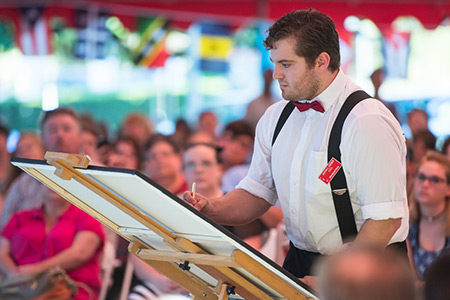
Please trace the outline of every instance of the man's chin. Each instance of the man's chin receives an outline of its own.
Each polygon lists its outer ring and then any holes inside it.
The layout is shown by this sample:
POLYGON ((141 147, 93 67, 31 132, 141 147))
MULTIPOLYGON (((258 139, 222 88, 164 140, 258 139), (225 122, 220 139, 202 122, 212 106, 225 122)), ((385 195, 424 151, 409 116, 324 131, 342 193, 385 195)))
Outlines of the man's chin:
POLYGON ((297 101, 291 97, 282 95, 282 98, 287 101, 297 101))

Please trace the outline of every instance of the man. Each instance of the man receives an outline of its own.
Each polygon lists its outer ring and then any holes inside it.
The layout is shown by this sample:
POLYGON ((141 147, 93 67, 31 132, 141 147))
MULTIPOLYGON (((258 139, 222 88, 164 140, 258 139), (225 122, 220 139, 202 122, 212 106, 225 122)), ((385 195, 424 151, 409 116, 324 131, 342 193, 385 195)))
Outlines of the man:
MULTIPOLYGON (((334 207, 330 186, 318 178, 328 163, 327 154, 328 140, 333 123, 344 102, 351 93, 359 89, 340 69, 339 39, 333 21, 325 15, 314 10, 299 10, 287 14, 279 19, 269 29, 265 44, 275 65, 273 77, 278 80, 284 100, 306 102, 317 101, 323 108, 322 112, 311 109, 302 112, 294 108, 272 147, 273 132, 286 102, 280 101, 270 107, 257 124, 254 151, 248 175, 239 184, 237 188, 221 198, 210 200, 196 193, 195 200, 189 192, 184 193, 185 200, 220 224, 243 224, 260 216, 279 199, 285 220, 287 235, 292 243, 283 267, 299 278, 311 274, 311 264, 322 254, 332 254, 345 247, 341 237, 334 207)), ((405 139, 397 121, 381 102, 370 99, 361 102, 350 112, 344 124, 340 147, 342 154, 341 164, 346 177, 355 220, 358 231, 354 244, 371 244, 383 249, 388 245, 401 242, 401 248, 406 250, 405 241, 408 230, 408 215, 406 198, 405 159, 406 154, 405 139)))
POLYGON ((426 111, 422 109, 413 109, 407 113, 407 122, 411 133, 411 137, 418 132, 424 130, 428 130, 428 115, 426 111))
POLYGON ((171 136, 165 136, 160 134, 156 134, 151 137, 146 144, 144 149, 145 163, 145 171, 151 179, 175 195, 180 194, 189 189, 188 188, 182 169, 182 158, 180 149, 171 136))
POLYGON ((386 300, 409 300, 416 299, 417 292, 412 272, 407 260, 399 256, 397 252, 393 251, 386 251, 366 245, 363 247, 352 247, 332 256, 326 258, 317 265, 319 282, 320 300, 377 300, 381 299, 386 300))
POLYGON ((222 179, 222 190, 226 193, 234 189, 241 179, 242 179, 247 175, 249 167, 248 161, 252 153, 254 140, 254 134, 251 126, 242 120, 239 120, 228 123, 225 128, 223 135, 217 142, 219 148, 221 149, 220 154, 223 164, 224 173, 222 179))
MULTIPOLYGON (((227 124, 222 137, 218 142, 223 169, 223 173, 221 181, 221 188, 224 193, 232 191, 243 178, 247 175, 250 165, 248 161, 253 149, 254 137, 254 132, 249 124, 242 120, 237 120, 227 124)), ((283 218, 281 210, 279 206, 273 206, 261 217, 241 226, 231 226, 226 228, 240 238, 248 242, 252 239, 258 240, 255 244, 259 242, 260 237, 266 232, 272 228, 276 227, 281 222, 283 218)))
MULTIPOLYGON (((72 109, 66 108, 59 108, 52 111, 48 111, 44 113, 40 126, 43 146, 46 151, 50 151, 70 153, 79 153, 81 145, 81 128, 79 122, 78 116, 72 109)), ((44 198, 42 194, 46 187, 32 177, 27 174, 22 174, 11 186, 4 200, 4 204, 2 214, 0 220, 0 228, 4 226, 8 221, 11 215, 19 210, 36 208, 41 206, 44 198)))
POLYGON ((199 115, 197 127, 197 132, 205 132, 215 139, 216 135, 216 131, 218 124, 218 120, 216 114, 212 111, 207 111, 204 111, 199 115))
POLYGON ((154 130, 153 125, 150 119, 145 115, 138 113, 133 112, 126 115, 120 126, 119 131, 119 136, 129 136, 137 141, 141 150, 142 151, 148 139, 154 134, 154 130))
POLYGON ((389 102, 383 101, 379 94, 379 92, 380 88, 384 81, 386 76, 385 70, 382 68, 378 68, 380 69, 376 69, 371 75, 370 78, 372 83, 374 87, 374 97, 372 98, 380 100, 391 112, 398 120, 398 116, 396 108, 394 104, 389 102))

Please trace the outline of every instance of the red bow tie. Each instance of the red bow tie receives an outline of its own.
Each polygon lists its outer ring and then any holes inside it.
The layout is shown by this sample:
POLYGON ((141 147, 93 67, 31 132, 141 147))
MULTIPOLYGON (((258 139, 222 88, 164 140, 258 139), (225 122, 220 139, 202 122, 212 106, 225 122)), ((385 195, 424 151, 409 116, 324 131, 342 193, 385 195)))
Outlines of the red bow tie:
POLYGON ((311 102, 292 102, 299 110, 301 112, 311 109, 315 110, 321 113, 324 113, 325 110, 321 104, 317 101, 313 101, 311 102))

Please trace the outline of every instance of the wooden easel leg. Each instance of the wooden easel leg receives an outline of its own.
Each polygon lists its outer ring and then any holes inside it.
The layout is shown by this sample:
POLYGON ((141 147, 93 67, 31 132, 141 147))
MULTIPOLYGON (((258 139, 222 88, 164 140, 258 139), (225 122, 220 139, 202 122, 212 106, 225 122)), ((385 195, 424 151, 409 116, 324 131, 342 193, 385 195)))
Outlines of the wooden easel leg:
POLYGON ((234 293, 234 287, 229 285, 225 283, 221 283, 219 290, 219 300, 228 300, 230 295, 230 294, 234 293))

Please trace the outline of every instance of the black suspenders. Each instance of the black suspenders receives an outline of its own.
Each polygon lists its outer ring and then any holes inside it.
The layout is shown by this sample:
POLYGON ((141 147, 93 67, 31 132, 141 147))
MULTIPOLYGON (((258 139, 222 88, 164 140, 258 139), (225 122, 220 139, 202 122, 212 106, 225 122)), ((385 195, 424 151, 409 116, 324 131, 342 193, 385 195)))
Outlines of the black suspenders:
MULTIPOLYGON (((335 209, 340 230, 341 235, 344 242, 354 237, 357 233, 357 229, 352 208, 344 172, 342 166, 330 182, 335 209)), ((331 130, 328 146, 328 161, 334 158, 341 163, 341 156, 340 147, 343 125, 347 116, 354 107, 361 101, 371 97, 365 92, 360 90, 352 93, 346 100, 340 110, 331 130)), ((278 121, 273 135, 272 146, 286 121, 292 112, 295 106, 289 101, 283 110, 278 121)))
POLYGON ((277 138, 277 137, 285 123, 295 107, 290 100, 284 108, 277 123, 274 133, 272 141, 272 147, 275 142, 277 138))

